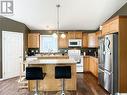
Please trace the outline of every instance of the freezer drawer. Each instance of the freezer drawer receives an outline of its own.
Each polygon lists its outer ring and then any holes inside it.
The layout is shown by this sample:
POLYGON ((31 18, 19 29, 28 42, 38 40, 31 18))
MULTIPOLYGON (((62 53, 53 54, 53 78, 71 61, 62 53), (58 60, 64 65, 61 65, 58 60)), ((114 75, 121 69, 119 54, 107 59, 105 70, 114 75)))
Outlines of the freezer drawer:
POLYGON ((113 82, 112 77, 113 79, 112 74, 113 73, 109 73, 109 72, 105 70, 99 69, 98 74, 98 79, 99 83, 103 88, 104 86, 104 90, 105 88, 108 92, 112 93, 113 87, 113 82))

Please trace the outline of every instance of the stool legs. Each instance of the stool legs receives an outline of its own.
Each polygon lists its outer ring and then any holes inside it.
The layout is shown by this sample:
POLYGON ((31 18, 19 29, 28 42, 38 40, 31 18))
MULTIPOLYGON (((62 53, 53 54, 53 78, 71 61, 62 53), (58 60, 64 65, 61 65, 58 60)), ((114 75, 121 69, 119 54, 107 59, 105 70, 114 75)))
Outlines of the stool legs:
POLYGON ((38 95, 38 80, 35 80, 36 84, 35 82, 35 91, 34 95, 38 95))
POLYGON ((62 87, 61 91, 61 95, 65 95, 64 90, 65 92, 64 85, 64 79, 61 79, 62 83, 62 85, 61 89, 62 87))

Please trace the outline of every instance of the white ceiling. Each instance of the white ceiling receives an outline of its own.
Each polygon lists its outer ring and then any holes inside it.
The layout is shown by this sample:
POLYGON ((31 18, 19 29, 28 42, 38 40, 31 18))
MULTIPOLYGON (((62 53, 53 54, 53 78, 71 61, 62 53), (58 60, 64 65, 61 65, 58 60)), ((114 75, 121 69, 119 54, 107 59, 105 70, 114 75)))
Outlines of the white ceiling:
POLYGON ((13 0, 14 2, 14 15, 12 16, 7 16, 7 17, 26 24, 31 30, 56 30, 57 28, 56 20, 57 20, 57 11, 56 4, 59 2, 61 4, 60 11, 60 30, 94 30, 96 29, 106 20, 123 6, 127 1, 127 0, 13 0))

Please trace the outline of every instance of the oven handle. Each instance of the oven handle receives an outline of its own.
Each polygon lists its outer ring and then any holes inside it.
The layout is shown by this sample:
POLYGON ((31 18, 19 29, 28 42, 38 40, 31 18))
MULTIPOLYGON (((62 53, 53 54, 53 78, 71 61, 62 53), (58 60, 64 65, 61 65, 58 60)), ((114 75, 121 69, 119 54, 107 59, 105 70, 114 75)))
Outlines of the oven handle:
POLYGON ((77 60, 77 64, 80 64, 81 62, 81 58, 78 62, 77 60))

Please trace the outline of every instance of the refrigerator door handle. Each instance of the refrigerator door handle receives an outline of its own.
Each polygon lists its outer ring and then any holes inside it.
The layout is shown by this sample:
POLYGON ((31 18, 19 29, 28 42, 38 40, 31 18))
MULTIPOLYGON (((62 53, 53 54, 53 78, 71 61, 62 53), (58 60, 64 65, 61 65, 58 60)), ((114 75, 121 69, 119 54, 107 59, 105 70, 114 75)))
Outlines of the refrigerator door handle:
POLYGON ((108 73, 106 74, 111 75, 112 73, 113 72, 109 72, 105 70, 104 73, 108 73))
POLYGON ((104 70, 103 70, 99 68, 100 71, 104 73, 104 70))
POLYGON ((106 74, 111 75, 112 73, 113 72, 109 72, 105 70, 103 70, 99 68, 100 71, 104 73, 108 73, 106 74))

